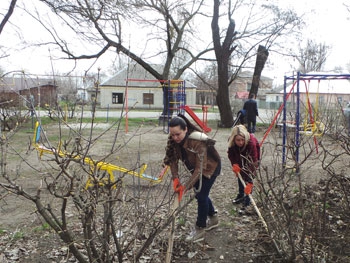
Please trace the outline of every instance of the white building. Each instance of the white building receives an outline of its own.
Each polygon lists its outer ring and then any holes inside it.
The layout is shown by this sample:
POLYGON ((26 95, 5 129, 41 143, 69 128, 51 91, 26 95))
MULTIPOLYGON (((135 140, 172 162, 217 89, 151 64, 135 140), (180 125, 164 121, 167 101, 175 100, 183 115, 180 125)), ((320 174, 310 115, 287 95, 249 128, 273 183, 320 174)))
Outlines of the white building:
MULTIPOLYGON (((125 68, 109 79, 100 84, 97 92, 93 89, 89 89, 90 98, 94 99, 97 95, 97 101, 101 108, 122 108, 126 99, 128 107, 132 107, 136 109, 163 109, 163 90, 164 86, 148 72, 137 64, 125 68)), ((178 88, 182 85, 180 90, 186 94, 185 99, 186 100, 185 104, 190 105, 195 105, 196 95, 196 87, 187 81, 175 81, 171 81, 171 87, 175 98, 178 88)), ((165 79, 165 83, 169 83, 169 81, 165 79)), ((170 107, 177 107, 175 105, 170 107)))

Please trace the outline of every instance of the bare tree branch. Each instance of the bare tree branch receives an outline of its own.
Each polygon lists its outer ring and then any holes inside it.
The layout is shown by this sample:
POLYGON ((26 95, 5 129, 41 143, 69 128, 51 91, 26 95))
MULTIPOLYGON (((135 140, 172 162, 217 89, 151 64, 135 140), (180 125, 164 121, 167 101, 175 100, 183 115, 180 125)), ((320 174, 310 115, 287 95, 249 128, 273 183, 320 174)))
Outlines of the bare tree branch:
POLYGON ((16 5, 17 0, 11 0, 11 1, 8 11, 4 17, 0 24, 0 36, 1 34, 1 33, 5 26, 8 21, 13 13, 14 10, 16 5))

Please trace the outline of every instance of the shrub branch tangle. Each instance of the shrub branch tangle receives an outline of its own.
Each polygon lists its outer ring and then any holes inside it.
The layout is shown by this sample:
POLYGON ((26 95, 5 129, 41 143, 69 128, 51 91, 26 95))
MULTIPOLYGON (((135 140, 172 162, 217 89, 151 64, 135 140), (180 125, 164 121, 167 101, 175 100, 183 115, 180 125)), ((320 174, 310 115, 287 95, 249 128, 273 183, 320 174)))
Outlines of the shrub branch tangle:
MULTIPOLYGON (((172 218, 181 212, 193 198, 188 199, 179 209, 171 213, 170 206, 174 197, 169 189, 170 183, 166 181, 156 187, 147 182, 132 176, 125 172, 114 172, 114 181, 109 173, 98 168, 97 162, 114 162, 118 159, 121 165, 133 171, 139 171, 141 166, 140 161, 140 155, 128 155, 128 142, 149 135, 141 133, 137 127, 131 136, 120 135, 119 124, 121 119, 116 121, 109 129, 102 131, 94 128, 94 118, 89 125, 81 123, 77 125, 77 129, 71 124, 66 123, 57 116, 58 124, 54 131, 42 132, 41 143, 45 149, 50 149, 51 154, 43 154, 37 166, 37 154, 32 145, 25 145, 16 143, 17 132, 21 130, 21 124, 1 138, 1 187, 15 195, 20 196, 35 203, 37 213, 52 227, 59 237, 68 247, 71 254, 80 262, 138 262, 145 254, 149 254, 156 258, 161 258, 165 256, 166 246, 160 236, 172 221, 172 218), (34 189, 28 187, 22 174, 29 169, 38 179, 34 189), (15 174, 12 169, 7 166, 8 155, 15 155, 18 168, 15 174), (106 143, 106 148, 101 153, 94 151, 94 145, 106 143), (155 247, 159 248, 159 254, 147 251, 155 247), (57 141, 53 142, 48 138, 58 135, 57 141), (95 166, 86 162, 87 158, 94 161, 95 166), (90 127, 84 130, 80 127, 90 127), (90 184, 86 183, 90 177, 90 184)), ((157 162, 149 164, 149 171, 155 177, 161 168, 161 163, 157 162)), ((142 151, 140 144, 138 152, 142 151)), ((151 127, 148 132, 153 132, 151 127)))
MULTIPOLYGON (((271 231, 271 235, 277 242, 282 254, 274 253, 273 259, 290 262, 296 260, 303 262, 347 262, 350 257, 350 251, 347 247, 349 240, 350 209, 349 204, 350 179, 349 174, 350 167, 349 160, 350 152, 349 133, 343 128, 347 125, 335 125, 328 114, 328 119, 326 134, 317 138, 317 145, 315 145, 313 136, 302 135, 300 146, 301 158, 297 161, 295 157, 295 146, 294 133, 289 134, 287 148, 287 161, 284 168, 281 163, 281 146, 275 143, 266 145, 265 150, 275 151, 274 166, 268 165, 263 165, 258 176, 259 186, 259 204, 263 206, 264 216, 271 231)), ((260 236, 269 248, 273 249, 270 239, 260 236)), ((342 121, 342 116, 337 117, 342 121)))

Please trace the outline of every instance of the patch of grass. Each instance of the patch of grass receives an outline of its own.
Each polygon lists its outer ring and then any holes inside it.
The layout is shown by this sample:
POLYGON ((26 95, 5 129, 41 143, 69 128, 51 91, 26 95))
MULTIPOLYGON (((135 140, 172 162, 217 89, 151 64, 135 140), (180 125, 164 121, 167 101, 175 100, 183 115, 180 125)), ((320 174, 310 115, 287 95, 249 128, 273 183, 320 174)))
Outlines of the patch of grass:
POLYGON ((49 231, 51 228, 48 223, 43 223, 42 225, 34 228, 33 230, 34 232, 38 232, 49 231))
POLYGON ((183 226, 184 226, 186 221, 185 218, 181 217, 180 216, 177 220, 178 225, 183 226))
POLYGON ((16 231, 13 235, 13 239, 16 240, 22 239, 25 235, 24 232, 20 231, 16 231))
POLYGON ((0 227, 0 235, 6 234, 8 232, 4 229, 1 229, 0 227))
POLYGON ((293 189, 293 193, 295 194, 299 193, 299 189, 298 188, 294 188, 296 189, 293 189))
POLYGON ((220 227, 230 227, 230 228, 235 226, 235 221, 220 221, 220 227))
MULTIPOLYGON (((128 124, 129 126, 150 125, 158 125, 158 119, 152 118, 128 118, 128 124)), ((125 118, 119 119, 121 118, 112 117, 108 117, 108 123, 105 117, 98 117, 94 119, 94 123, 107 123, 111 124, 111 125, 120 121, 122 126, 126 124, 126 120, 125 118)), ((68 124, 81 123, 79 122, 87 124, 92 122, 91 118, 82 118, 80 119, 74 118, 70 119, 66 119, 68 124)), ((58 120, 52 120, 46 117, 47 118, 41 118, 42 125, 58 124, 58 120)))
POLYGON ((236 209, 232 208, 229 213, 231 214, 229 215, 236 216, 237 214, 237 213, 236 209))
POLYGON ((328 209, 332 206, 327 202, 326 202, 325 207, 327 209, 328 209))
MULTIPOLYGON (((141 125, 152 126, 158 126, 158 119, 150 118, 128 118, 128 126, 131 127, 137 127, 141 125)), ((121 124, 124 125, 126 125, 126 120, 124 119, 123 118, 121 124)))

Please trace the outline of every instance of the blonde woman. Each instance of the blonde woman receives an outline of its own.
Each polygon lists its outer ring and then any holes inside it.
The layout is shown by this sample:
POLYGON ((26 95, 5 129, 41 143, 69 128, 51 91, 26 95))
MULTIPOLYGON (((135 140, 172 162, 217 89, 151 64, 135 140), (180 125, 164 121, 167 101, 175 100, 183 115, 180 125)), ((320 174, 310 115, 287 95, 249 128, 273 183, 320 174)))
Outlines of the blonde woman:
POLYGON ((240 209, 240 213, 244 213, 246 209, 250 204, 250 199, 248 195, 252 193, 253 185, 253 179, 256 173, 259 161, 259 153, 257 149, 257 144, 258 142, 254 135, 249 133, 244 125, 237 125, 232 128, 231 134, 229 138, 228 149, 227 153, 232 166, 232 168, 236 175, 240 173, 246 185, 245 188, 243 184, 238 177, 238 192, 237 196, 233 201, 234 204, 243 204, 242 208, 240 209))

